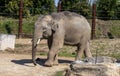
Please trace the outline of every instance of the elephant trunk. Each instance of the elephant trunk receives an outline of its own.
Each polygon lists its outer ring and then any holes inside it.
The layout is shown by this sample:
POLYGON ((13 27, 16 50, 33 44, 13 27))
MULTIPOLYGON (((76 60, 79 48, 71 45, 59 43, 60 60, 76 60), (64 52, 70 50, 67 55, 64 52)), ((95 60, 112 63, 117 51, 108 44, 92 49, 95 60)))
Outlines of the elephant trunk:
POLYGON ((32 61, 34 65, 38 64, 36 62, 36 52, 37 48, 36 48, 38 43, 40 42, 40 38, 36 37, 39 35, 34 34, 32 41, 32 61))
POLYGON ((36 50, 37 44, 35 42, 35 38, 33 36, 32 45, 32 61, 35 66, 36 64, 36 50))

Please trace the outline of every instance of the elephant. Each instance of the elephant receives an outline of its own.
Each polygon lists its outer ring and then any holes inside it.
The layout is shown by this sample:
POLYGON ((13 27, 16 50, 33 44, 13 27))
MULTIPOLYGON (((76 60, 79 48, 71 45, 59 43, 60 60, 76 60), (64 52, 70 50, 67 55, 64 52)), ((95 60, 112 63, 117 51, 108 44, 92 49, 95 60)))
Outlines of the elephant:
POLYGON ((36 64, 36 59, 35 57, 37 44, 43 39, 47 39, 47 42, 49 50, 47 57, 47 59, 45 63, 46 66, 50 66, 58 65, 58 51, 62 48, 64 44, 66 45, 75 46, 77 47, 75 60, 81 60, 84 53, 85 57, 92 57, 92 55, 89 46, 91 35, 91 29, 90 25, 86 19, 86 18, 81 15, 77 14, 73 12, 65 11, 62 12, 49 14, 47 15, 41 15, 36 21, 34 26, 34 30, 32 42, 32 61, 35 66, 36 64))

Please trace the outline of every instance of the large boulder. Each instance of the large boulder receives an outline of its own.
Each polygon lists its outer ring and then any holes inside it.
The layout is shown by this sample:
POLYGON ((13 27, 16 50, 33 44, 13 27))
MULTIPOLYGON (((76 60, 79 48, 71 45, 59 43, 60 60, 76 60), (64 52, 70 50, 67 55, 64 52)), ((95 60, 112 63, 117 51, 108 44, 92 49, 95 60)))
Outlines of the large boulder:
POLYGON ((118 63, 114 63, 114 58, 112 63, 111 59, 113 58, 105 57, 100 57, 98 58, 99 64, 98 61, 95 65, 95 63, 91 63, 91 62, 95 62, 93 57, 92 61, 88 59, 88 61, 91 61, 89 62, 76 61, 71 64, 69 69, 66 70, 65 76, 120 76, 120 67, 118 63), (106 59, 106 58, 108 58, 107 62, 106 59), (102 58, 102 62, 101 60, 102 58))

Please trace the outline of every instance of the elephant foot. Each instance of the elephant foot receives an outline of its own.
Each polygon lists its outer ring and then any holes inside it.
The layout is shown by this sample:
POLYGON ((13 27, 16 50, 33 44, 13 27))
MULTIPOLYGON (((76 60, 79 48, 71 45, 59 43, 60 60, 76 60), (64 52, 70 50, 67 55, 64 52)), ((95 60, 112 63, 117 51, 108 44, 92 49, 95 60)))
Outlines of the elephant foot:
POLYGON ((53 65, 57 66, 59 64, 58 61, 59 60, 55 60, 53 64, 53 65))
POLYGON ((36 61, 32 61, 35 67, 37 65, 36 61))
POLYGON ((52 62, 48 60, 47 60, 44 65, 48 67, 52 67, 53 66, 53 62, 52 62))

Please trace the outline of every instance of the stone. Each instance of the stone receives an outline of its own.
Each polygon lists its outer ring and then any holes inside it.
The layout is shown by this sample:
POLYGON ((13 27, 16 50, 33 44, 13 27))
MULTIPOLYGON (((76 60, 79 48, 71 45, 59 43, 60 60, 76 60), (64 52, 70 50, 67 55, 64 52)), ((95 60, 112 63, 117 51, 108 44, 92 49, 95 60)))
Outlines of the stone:
POLYGON ((116 65, 118 64, 112 63, 105 63, 91 64, 85 63, 83 64, 71 64, 69 69, 67 69, 65 75, 63 76, 120 76, 120 70, 119 72, 120 68, 119 66, 116 65))
POLYGON ((3 50, 10 49, 14 50, 15 44, 15 40, 16 36, 14 35, 2 34, 0 34, 0 50, 3 50))
POLYGON ((63 76, 120 76, 120 64, 115 61, 118 61, 114 58, 106 56, 97 56, 99 57, 87 58, 86 58, 82 61, 76 61, 72 62, 69 68, 68 70, 67 68, 65 75, 63 76))

